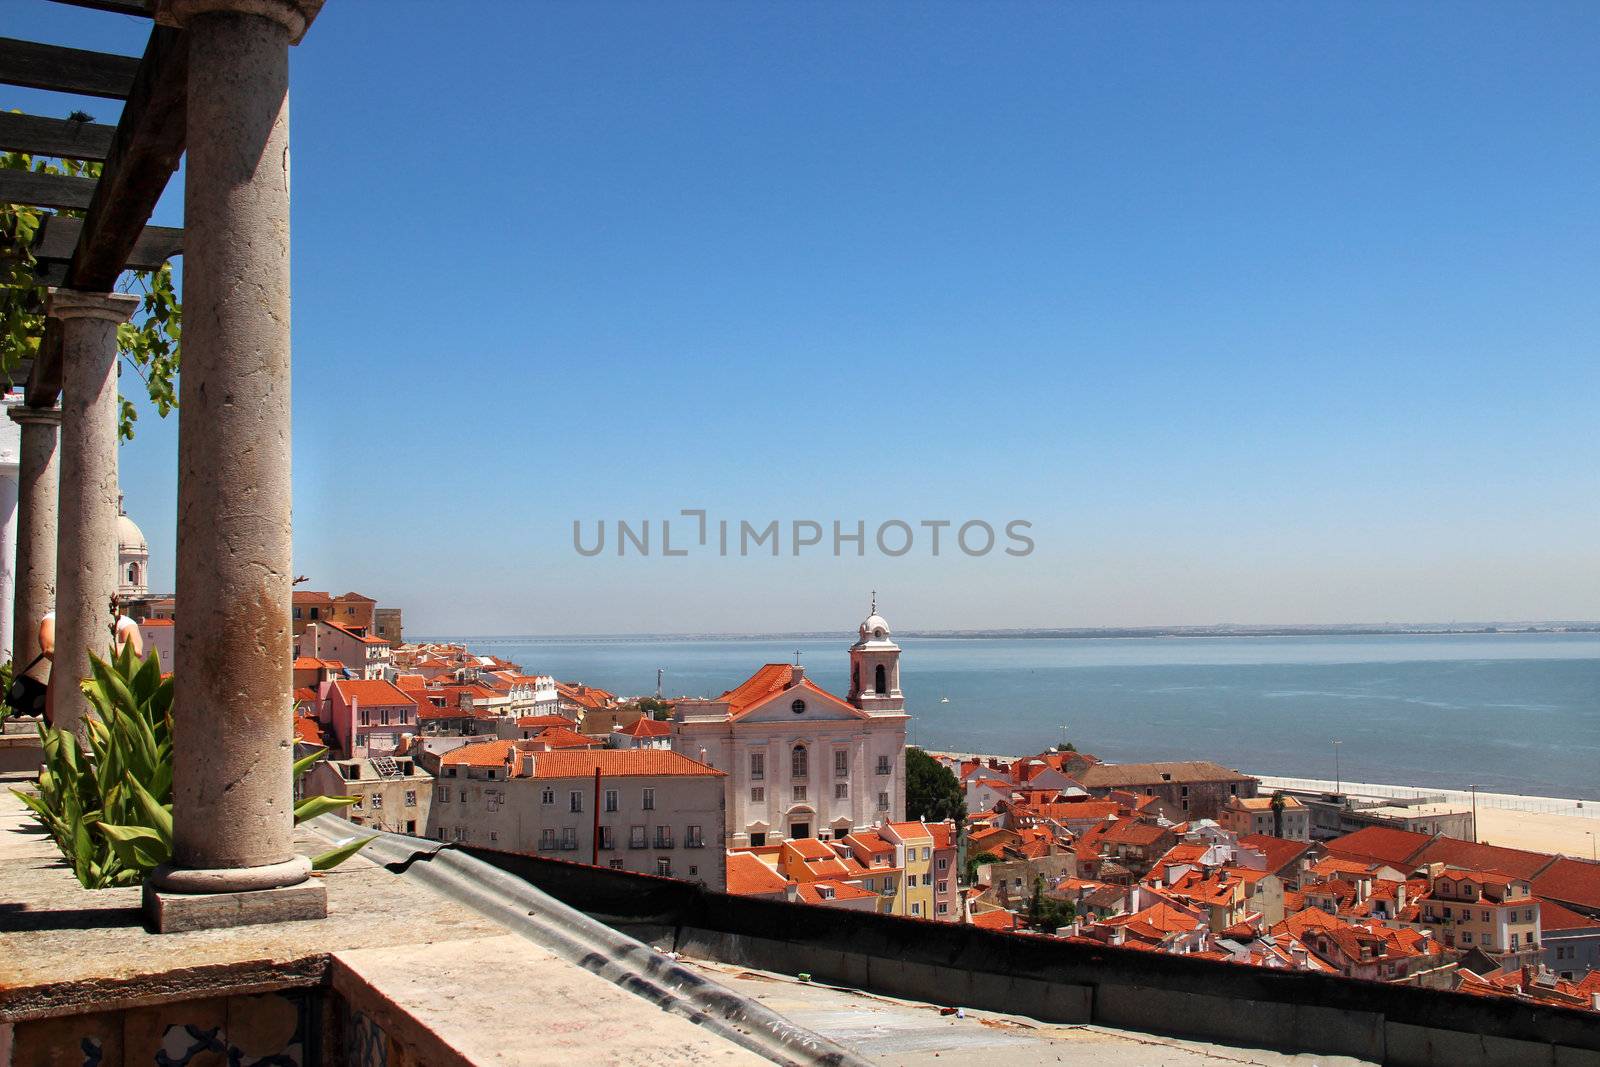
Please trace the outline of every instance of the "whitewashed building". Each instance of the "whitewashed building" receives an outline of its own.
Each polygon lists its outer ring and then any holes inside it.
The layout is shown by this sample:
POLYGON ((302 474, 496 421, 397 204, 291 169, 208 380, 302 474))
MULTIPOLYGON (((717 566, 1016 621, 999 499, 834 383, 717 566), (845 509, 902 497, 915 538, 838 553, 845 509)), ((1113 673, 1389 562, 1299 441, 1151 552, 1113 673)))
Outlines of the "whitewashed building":
POLYGON ((676 751, 726 772, 729 846, 761 846, 797 838, 839 839, 854 829, 905 819, 905 745, 907 717, 899 676, 899 647, 893 643, 889 623, 873 607, 872 615, 860 625, 858 641, 849 648, 852 682, 849 697, 841 699, 811 682, 799 664, 765 664, 741 685, 712 700, 678 700, 674 713, 672 746, 676 751))

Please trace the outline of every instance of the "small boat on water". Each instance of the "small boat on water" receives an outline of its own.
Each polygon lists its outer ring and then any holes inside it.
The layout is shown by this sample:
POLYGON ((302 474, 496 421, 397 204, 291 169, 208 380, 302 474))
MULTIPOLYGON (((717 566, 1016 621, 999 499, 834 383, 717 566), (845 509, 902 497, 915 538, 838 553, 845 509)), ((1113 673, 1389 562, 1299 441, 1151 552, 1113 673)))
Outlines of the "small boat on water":
POLYGON ((948 696, 943 696, 940 701, 940 703, 950 703, 948 696))

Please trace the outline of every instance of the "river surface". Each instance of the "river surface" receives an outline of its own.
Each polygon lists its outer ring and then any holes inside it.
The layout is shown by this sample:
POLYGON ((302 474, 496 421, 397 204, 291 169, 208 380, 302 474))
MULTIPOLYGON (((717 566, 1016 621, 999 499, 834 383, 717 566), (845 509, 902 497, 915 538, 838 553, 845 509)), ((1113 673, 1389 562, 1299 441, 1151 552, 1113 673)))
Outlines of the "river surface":
MULTIPOLYGON (((1012 754, 1037 751, 1065 738, 1106 760, 1210 759, 1256 773, 1333 779, 1336 772, 1345 780, 1484 790, 1600 800, 1600 634, 1477 635, 1421 635, 1022 639, 902 638, 902 679, 916 743, 929 748, 1012 754)), ((817 638, 633 639, 467 638, 473 649, 514 660, 529 670, 633 695, 654 692, 657 668, 665 668, 665 694, 715 695, 739 683, 765 662, 792 662, 797 648, 812 680, 842 697, 847 690, 849 634, 832 641, 817 638)))

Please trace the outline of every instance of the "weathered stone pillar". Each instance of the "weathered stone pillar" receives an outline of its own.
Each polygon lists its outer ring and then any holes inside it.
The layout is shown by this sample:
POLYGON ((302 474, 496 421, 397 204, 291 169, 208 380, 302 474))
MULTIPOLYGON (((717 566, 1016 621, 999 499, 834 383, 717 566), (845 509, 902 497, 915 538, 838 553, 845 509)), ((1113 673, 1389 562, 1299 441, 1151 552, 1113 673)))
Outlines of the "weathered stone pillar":
POLYGON ((325 891, 293 848, 292 719, 288 47, 303 31, 320 0, 169 0, 157 16, 181 24, 189 34, 183 352, 180 399, 176 609, 174 853, 171 865, 154 872, 146 889, 146 913, 159 931, 319 917, 327 911, 325 891))
POLYGON ((133 295, 53 289, 48 294, 46 313, 59 321, 63 339, 62 404, 57 552, 56 644, 54 656, 52 696, 55 726, 84 734, 83 721, 90 708, 77 683, 90 675, 89 654, 108 655, 112 637, 111 602, 119 587, 117 570, 118 456, 117 325, 128 320, 140 301, 133 295))
MULTIPOLYGON (((15 593, 15 557, 20 466, 20 428, 0 421, 0 662, 11 660, 13 656, 13 616, 2 607, 13 602, 15 593)), ((7 396, 3 406, 8 410, 23 403, 21 396, 7 396)))
MULTIPOLYGON (((38 409, 15 405, 8 410, 9 418, 20 426, 13 640, 13 660, 18 671, 38 654, 38 627, 44 615, 54 609, 56 589, 57 535, 57 511, 59 487, 58 440, 61 416, 60 408, 38 409)), ((41 680, 48 680, 51 665, 46 661, 33 668, 32 675, 41 680)))

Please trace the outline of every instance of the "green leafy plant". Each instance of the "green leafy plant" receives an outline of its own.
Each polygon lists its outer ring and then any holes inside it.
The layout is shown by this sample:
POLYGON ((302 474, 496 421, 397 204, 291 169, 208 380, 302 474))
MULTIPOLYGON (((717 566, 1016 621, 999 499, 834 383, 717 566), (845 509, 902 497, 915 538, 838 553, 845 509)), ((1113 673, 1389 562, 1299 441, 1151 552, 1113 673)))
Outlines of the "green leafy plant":
MULTIPOLYGON (((44 329, 44 286, 40 283, 33 245, 50 212, 28 205, 0 203, 0 376, 12 381, 21 361, 35 357, 44 329)), ((118 290, 142 296, 141 307, 133 321, 118 325, 118 350, 143 382, 150 401, 163 418, 177 405, 176 382, 180 364, 181 308, 169 262, 152 271, 125 271, 118 282, 118 290)), ((20 152, 0 152, 0 168, 98 179, 101 172, 100 163, 42 157, 20 152)), ((132 402, 121 396, 119 431, 123 440, 132 439, 138 411, 132 402)), ((83 211, 63 210, 53 214, 82 218, 83 211)), ((74 112, 71 119, 92 122, 92 117, 74 112)))
MULTIPOLYGON (((8 693, 14 677, 15 666, 13 661, 9 660, 0 665, 0 695, 8 693)), ((9 705, 0 700, 0 724, 3 724, 12 710, 9 705)))
MULTIPOLYGON (((94 710, 85 720, 89 743, 87 750, 77 734, 40 725, 43 763, 36 794, 13 791, 52 837, 82 885, 91 889, 138 884, 151 869, 171 859, 173 840, 172 793, 173 769, 172 678, 163 678, 157 653, 141 659, 127 647, 107 661, 91 655, 91 676, 82 687, 94 710)), ((315 796, 301 801, 295 808, 295 823, 353 804, 356 798, 315 796)), ((370 840, 352 841, 313 858, 313 868, 325 871, 350 857, 370 840)), ((320 750, 296 762, 294 770, 297 781, 326 753, 320 750)))

